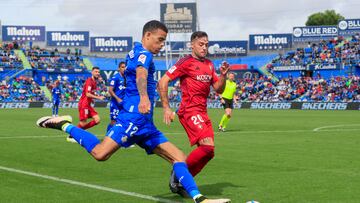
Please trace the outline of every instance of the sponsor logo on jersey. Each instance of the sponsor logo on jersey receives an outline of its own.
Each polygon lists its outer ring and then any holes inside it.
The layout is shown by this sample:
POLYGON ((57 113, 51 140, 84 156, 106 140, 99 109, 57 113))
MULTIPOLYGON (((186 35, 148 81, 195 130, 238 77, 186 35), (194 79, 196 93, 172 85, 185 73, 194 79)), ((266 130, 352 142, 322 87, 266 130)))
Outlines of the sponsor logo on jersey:
POLYGON ((210 82, 212 78, 212 76, 210 75, 197 75, 196 78, 198 81, 205 82, 210 82))

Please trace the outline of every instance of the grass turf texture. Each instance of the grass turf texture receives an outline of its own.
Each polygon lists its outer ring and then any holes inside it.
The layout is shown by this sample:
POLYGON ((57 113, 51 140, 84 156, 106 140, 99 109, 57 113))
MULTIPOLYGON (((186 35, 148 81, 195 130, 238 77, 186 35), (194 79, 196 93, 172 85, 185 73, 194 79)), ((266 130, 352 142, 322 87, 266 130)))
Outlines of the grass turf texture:
MULTIPOLYGON (((231 198, 235 203, 255 200, 262 202, 357 202, 360 197, 360 161, 358 157, 360 153, 360 113, 356 111, 310 111, 288 110, 235 110, 225 133, 215 133, 216 149, 215 157, 196 178, 200 191, 210 197, 222 197, 231 198), (333 126, 315 132, 312 130, 324 126, 333 126)), ((193 202, 189 199, 184 199, 171 193, 168 188, 170 165, 157 156, 147 156, 143 150, 138 147, 126 149, 121 149, 105 162, 96 162, 80 147, 65 141, 66 134, 56 130, 41 129, 35 126, 35 122, 39 117, 51 114, 51 109, 1 109, 0 136, 0 166, 6 167, 98 185, 180 202, 193 202), (51 136, 40 138, 22 138, 26 136, 51 136)), ((155 202, 148 200, 44 179, 6 171, 0 169, 0 202, 155 202)), ((156 109, 154 117, 159 129, 165 132, 170 141, 187 153, 191 151, 184 131, 177 120, 169 127, 162 123, 162 109, 156 109)), ((97 108, 103 123, 89 130, 98 135, 103 136, 108 122, 108 109, 97 108)), ((215 129, 223 113, 222 109, 211 109, 209 113, 215 129)), ((77 123, 77 109, 59 109, 60 115, 71 114, 77 123)))

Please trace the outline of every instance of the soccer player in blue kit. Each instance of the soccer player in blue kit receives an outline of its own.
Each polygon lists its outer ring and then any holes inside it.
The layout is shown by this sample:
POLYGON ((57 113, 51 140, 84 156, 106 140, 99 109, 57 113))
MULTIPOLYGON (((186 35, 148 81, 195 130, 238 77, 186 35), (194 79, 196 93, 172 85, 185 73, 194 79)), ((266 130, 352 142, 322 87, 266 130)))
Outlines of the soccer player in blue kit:
POLYGON ((125 75, 126 79, 126 85, 125 96, 123 100, 123 107, 117 119, 116 123, 107 133, 102 143, 95 135, 71 124, 72 120, 71 116, 52 117, 42 117, 36 122, 39 127, 56 129, 61 130, 69 134, 98 161, 105 161, 115 152, 121 147, 127 148, 133 144, 136 144, 142 148, 149 154, 156 154, 171 163, 176 176, 195 203, 226 203, 231 201, 228 199, 209 199, 202 195, 199 190, 185 163, 186 155, 168 140, 155 126, 153 120, 153 106, 157 82, 154 79, 155 68, 153 60, 153 54, 157 54, 164 45, 167 35, 168 30, 164 24, 155 20, 153 20, 146 23, 143 28, 142 43, 134 42, 134 48, 127 54, 125 75))
POLYGON ((52 116, 54 117, 58 116, 59 104, 60 104, 61 96, 61 91, 59 87, 60 83, 57 79, 54 83, 54 85, 52 89, 52 116))
POLYGON ((126 67, 126 66, 125 62, 120 62, 118 68, 118 73, 115 74, 111 79, 109 83, 109 89, 108 91, 111 96, 110 109, 110 123, 109 123, 107 128, 107 132, 111 129, 116 122, 117 117, 122 107, 122 102, 125 95, 125 79, 124 74, 126 67))

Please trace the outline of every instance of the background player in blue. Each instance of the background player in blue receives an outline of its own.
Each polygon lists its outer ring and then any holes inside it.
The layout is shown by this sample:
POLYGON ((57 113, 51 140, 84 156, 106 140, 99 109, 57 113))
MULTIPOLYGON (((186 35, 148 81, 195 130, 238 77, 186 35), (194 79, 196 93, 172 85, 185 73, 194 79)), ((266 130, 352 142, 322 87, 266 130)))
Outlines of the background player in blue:
POLYGON ((122 107, 122 103, 125 93, 125 82, 124 73, 126 66, 125 62, 120 62, 118 68, 118 73, 115 74, 110 80, 109 84, 109 89, 108 91, 111 96, 110 109, 110 122, 107 128, 108 132, 116 122, 117 117, 122 107))
POLYGON ((61 98, 61 91, 59 87, 60 83, 57 79, 54 83, 52 90, 52 116, 54 117, 58 116, 58 111, 61 98))
POLYGON ((143 28, 142 43, 135 43, 132 51, 127 55, 127 59, 125 75, 126 79, 126 85, 125 96, 123 102, 123 108, 118 117, 117 122, 107 134, 102 142, 94 135, 86 131, 71 124, 72 120, 71 116, 52 117, 42 117, 36 122, 39 127, 62 130, 68 133, 98 161, 105 161, 116 151, 121 147, 128 147, 135 143, 146 150, 148 154, 154 153, 158 155, 171 163, 176 176, 187 192, 193 198, 196 203, 225 203, 231 201, 228 199, 223 199, 211 200, 201 195, 189 171, 185 162, 186 157, 184 153, 171 143, 167 139, 155 126, 153 122, 153 99, 155 95, 156 82, 153 75, 155 68, 152 58, 153 54, 157 54, 164 45, 168 30, 165 25, 158 21, 154 20, 146 23, 143 28))

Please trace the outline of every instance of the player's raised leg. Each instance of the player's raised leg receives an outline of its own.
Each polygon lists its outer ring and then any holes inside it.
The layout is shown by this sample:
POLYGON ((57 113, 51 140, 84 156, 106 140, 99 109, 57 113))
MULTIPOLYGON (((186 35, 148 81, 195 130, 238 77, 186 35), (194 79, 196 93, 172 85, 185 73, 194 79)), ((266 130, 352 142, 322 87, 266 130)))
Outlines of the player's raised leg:
POLYGON ((89 153, 98 161, 104 161, 108 159, 120 146, 115 142, 111 138, 107 137, 101 142, 96 136, 86 131, 71 124, 72 120, 71 116, 62 116, 58 117, 42 117, 36 122, 39 127, 55 129, 63 131, 67 133, 81 145, 89 153))

